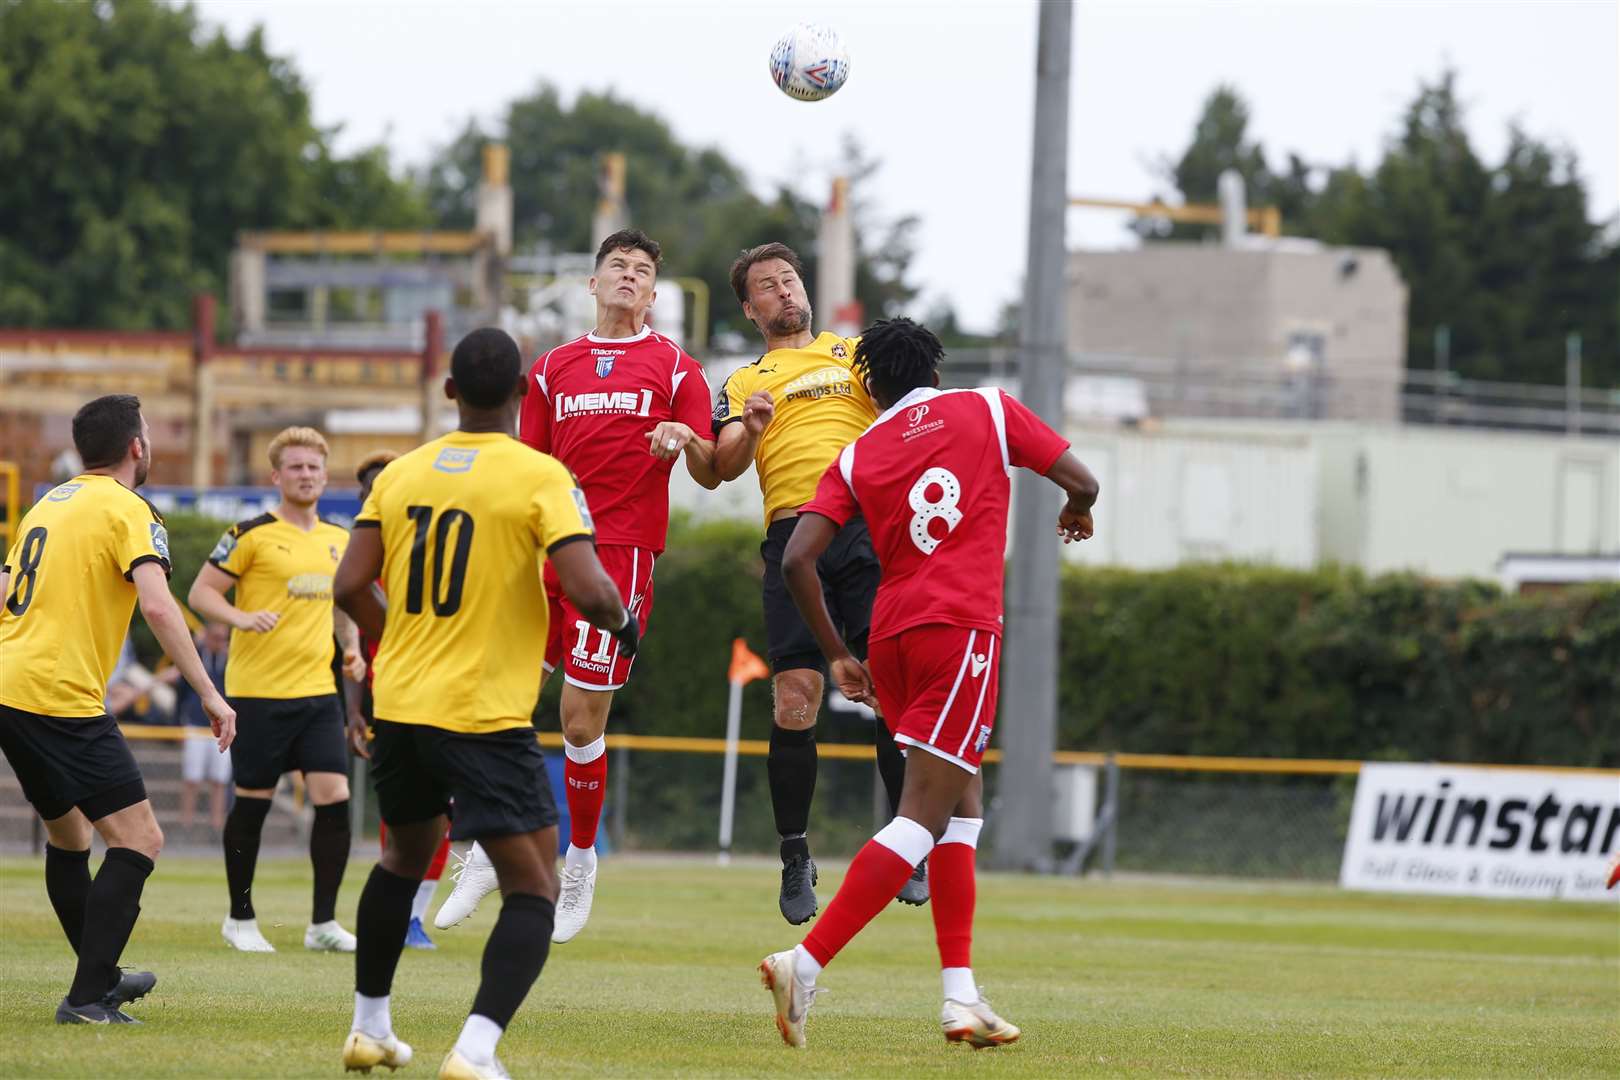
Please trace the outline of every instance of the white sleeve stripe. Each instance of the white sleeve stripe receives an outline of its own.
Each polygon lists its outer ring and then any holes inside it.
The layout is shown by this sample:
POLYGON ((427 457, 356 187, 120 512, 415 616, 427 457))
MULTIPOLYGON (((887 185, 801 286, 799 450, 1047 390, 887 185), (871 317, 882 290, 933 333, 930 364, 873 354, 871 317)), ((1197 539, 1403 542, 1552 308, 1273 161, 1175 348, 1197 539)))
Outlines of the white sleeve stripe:
POLYGON ((1002 462, 1005 471, 1010 475, 1011 469, 1003 404, 1000 397, 1001 391, 997 388, 977 388, 974 392, 981 396, 986 402, 997 437, 1002 462))
POLYGON ((853 487, 853 471, 855 446, 853 442, 844 448, 839 457, 839 466, 841 474, 852 495, 854 494, 853 487))

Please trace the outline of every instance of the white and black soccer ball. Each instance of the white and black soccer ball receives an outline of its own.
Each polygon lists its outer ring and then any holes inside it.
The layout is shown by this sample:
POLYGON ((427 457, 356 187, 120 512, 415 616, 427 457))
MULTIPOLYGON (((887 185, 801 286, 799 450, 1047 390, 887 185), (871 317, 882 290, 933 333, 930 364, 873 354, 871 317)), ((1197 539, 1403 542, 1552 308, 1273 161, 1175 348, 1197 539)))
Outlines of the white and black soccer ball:
POLYGON ((848 54, 839 35, 828 27, 812 24, 800 24, 777 41, 770 55, 770 69, 773 80, 781 91, 796 100, 807 101, 823 100, 839 90, 847 79, 850 67, 848 54))

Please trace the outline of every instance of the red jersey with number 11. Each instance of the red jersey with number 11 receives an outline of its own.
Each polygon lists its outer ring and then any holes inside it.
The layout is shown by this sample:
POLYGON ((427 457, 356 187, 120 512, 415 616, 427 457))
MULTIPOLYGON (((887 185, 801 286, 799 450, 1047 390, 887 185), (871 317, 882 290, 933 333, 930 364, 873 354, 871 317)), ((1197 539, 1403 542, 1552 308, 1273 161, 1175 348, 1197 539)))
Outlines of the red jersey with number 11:
POLYGON ((859 513, 865 517, 882 570, 869 639, 877 641, 922 624, 944 624, 1002 634, 1004 559, 1012 466, 1021 466, 1045 474, 1070 444, 1014 398, 997 389, 943 391, 919 387, 882 414, 869 429, 841 452, 821 478, 815 497, 800 512, 820 514, 841 525, 859 513))

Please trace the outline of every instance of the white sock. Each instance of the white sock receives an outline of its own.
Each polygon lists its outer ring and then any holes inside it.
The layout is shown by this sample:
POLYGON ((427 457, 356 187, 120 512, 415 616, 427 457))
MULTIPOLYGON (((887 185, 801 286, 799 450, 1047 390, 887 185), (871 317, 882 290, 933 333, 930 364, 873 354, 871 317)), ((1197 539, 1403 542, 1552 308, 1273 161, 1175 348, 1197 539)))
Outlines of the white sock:
POLYGON ((355 993, 355 1010, 352 1030, 360 1031, 376 1039, 385 1039, 392 1034, 389 996, 377 997, 369 997, 355 993))
POLYGON ((437 886, 437 880, 424 880, 420 883, 412 904, 411 917, 419 921, 425 919, 437 886))
POLYGON ((814 986, 816 979, 823 967, 801 944, 794 947, 795 959, 795 980, 803 987, 808 989, 814 986))
POLYGON ((570 845, 565 856, 565 867, 570 871, 587 873, 595 871, 597 867, 597 853, 594 845, 582 849, 570 845))
POLYGON ((944 997, 949 1000, 953 1000, 963 1004, 972 1004, 979 1001, 979 993, 971 967, 942 968, 942 977, 944 997))
POLYGON ((494 1059, 496 1046, 503 1032, 502 1028, 491 1019, 477 1014, 470 1014, 453 1048, 470 1061, 480 1064, 487 1064, 494 1059))

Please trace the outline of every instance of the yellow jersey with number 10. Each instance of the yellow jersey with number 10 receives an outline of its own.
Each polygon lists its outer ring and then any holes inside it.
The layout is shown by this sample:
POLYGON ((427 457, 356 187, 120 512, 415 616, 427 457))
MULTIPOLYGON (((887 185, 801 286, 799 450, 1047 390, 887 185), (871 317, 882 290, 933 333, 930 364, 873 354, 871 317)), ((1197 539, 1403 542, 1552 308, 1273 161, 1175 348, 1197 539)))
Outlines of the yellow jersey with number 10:
POLYGON ((717 396, 714 418, 716 436, 725 424, 741 421, 747 397, 759 390, 769 390, 774 402, 774 416, 756 447, 755 463, 763 496, 767 527, 776 511, 798 508, 812 499, 823 472, 842 449, 872 425, 878 413, 861 380, 850 370, 857 341, 825 331, 803 349, 776 349, 730 374, 717 396))
POLYGON ((384 553, 382 579, 388 605, 385 627, 373 666, 374 713, 381 720, 428 725, 459 732, 490 732, 529 726, 542 679, 549 609, 541 575, 547 553, 565 542, 594 539, 585 499, 568 470, 555 459, 503 434, 457 432, 426 444, 388 464, 378 476, 354 527, 379 529, 384 553))
POLYGON ((141 562, 154 561, 170 572, 168 538, 161 518, 146 500, 108 475, 82 474, 48 492, 20 521, 16 540, 3 565, 9 581, 0 608, 0 703, 24 711, 59 718, 86 718, 104 715, 106 690, 130 624, 136 600, 133 571, 141 562))

